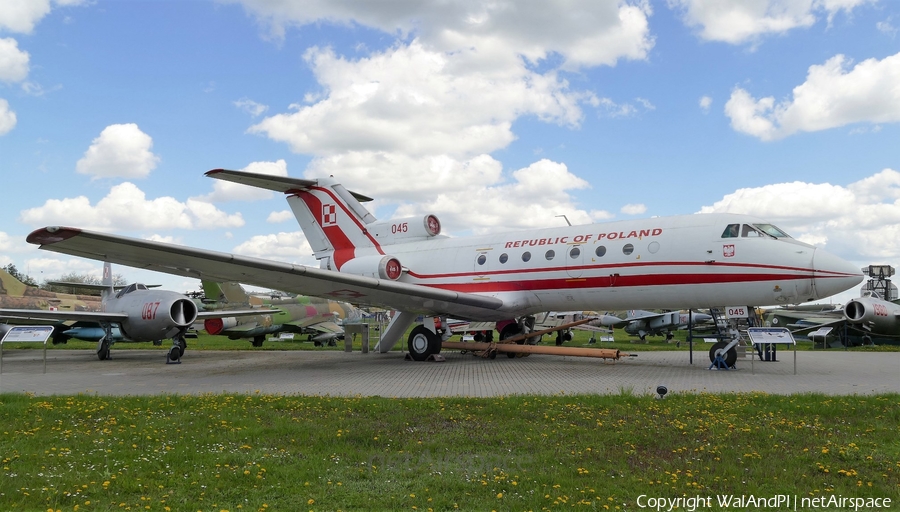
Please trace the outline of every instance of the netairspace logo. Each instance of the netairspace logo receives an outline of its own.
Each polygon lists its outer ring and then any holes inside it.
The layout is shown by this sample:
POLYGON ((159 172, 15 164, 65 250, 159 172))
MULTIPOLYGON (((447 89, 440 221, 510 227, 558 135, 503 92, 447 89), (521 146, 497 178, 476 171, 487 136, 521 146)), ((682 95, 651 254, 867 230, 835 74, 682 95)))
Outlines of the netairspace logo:
POLYGON ((773 496, 739 495, 727 495, 705 496, 700 495, 671 498, 640 495, 636 503, 639 508, 654 510, 658 512, 670 512, 674 510, 693 512, 703 509, 724 510, 814 510, 818 509, 829 510, 853 510, 851 511, 886 509, 891 508, 893 500, 889 498, 847 497, 840 495, 828 495, 816 497, 799 497, 795 495, 779 494, 773 496))

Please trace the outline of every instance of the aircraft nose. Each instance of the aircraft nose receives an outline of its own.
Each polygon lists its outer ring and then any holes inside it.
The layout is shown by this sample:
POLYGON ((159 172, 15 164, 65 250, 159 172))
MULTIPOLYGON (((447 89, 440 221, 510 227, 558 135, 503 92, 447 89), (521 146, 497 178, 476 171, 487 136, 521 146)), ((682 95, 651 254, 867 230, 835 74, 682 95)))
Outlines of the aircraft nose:
POLYGON ((826 298, 849 289, 861 282, 864 278, 860 268, 834 255, 817 248, 814 255, 813 267, 815 275, 814 284, 816 299, 826 298))

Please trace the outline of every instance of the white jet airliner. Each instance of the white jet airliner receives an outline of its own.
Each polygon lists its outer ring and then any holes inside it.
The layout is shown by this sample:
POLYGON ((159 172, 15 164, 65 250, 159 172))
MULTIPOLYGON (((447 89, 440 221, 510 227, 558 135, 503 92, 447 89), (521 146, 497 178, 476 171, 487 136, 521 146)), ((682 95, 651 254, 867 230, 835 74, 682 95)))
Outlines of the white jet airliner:
MULTIPOLYGON (((440 318, 445 326, 447 317, 477 321, 494 321, 503 327, 500 339, 530 330, 535 313, 556 310, 672 309, 735 305, 791 304, 824 298, 850 288, 864 279, 860 270, 844 260, 793 238, 766 221, 736 214, 701 214, 539 229, 518 232, 454 238, 441 235, 441 224, 435 215, 379 221, 359 202, 369 199, 349 191, 332 178, 308 180, 218 169, 209 171, 206 176, 284 193, 321 266, 317 268, 62 227, 46 227, 32 232, 26 239, 46 250, 206 280, 233 281, 356 303, 382 306, 399 311, 383 334, 377 349, 383 353, 391 349, 419 315, 440 318)), ((430 320, 412 329, 407 346, 413 359, 422 360, 441 351, 442 338, 450 337, 450 328, 438 333, 430 320)))

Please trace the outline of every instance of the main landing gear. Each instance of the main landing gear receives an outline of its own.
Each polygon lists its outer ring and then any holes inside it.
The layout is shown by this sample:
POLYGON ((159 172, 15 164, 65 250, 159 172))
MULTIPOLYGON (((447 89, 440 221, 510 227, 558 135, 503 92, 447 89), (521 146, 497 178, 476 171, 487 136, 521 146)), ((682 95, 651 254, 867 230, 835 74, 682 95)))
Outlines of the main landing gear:
POLYGON ((97 353, 98 359, 102 361, 110 359, 110 349, 113 342, 112 327, 110 324, 101 324, 104 334, 98 342, 96 353, 97 353))
POLYGON ((417 325, 411 332, 408 339, 408 349, 411 358, 416 361, 425 361, 429 356, 439 354, 441 350, 442 336, 436 332, 433 331, 423 325, 417 325))
POLYGON ((183 335, 177 335, 173 340, 173 344, 167 354, 167 364, 175 364, 180 363, 180 360, 184 353, 187 347, 187 344, 183 335))
POLYGON ((711 362, 710 369, 714 368, 721 369, 729 369, 734 368, 737 358, 737 352, 735 347, 737 344, 736 340, 732 342, 720 341, 712 346, 709 351, 709 357, 711 362))

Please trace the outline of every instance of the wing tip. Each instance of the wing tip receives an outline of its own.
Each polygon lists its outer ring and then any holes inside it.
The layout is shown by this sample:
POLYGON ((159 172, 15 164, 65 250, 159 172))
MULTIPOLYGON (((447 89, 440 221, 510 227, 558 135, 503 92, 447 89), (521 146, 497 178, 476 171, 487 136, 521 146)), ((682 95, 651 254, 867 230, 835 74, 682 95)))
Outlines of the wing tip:
POLYGON ((80 234, 83 230, 76 228, 57 226, 48 226, 34 231, 26 237, 26 241, 33 244, 42 245, 52 244, 66 240, 80 234))

